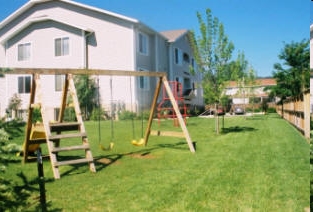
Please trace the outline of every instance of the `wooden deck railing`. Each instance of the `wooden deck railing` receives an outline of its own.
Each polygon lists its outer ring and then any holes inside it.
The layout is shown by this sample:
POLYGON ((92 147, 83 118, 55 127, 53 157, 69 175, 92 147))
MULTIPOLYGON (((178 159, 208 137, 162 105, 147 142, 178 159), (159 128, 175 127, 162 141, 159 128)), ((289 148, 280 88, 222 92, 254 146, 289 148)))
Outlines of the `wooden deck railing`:
POLYGON ((302 132, 306 138, 310 138, 310 90, 308 90, 296 97, 289 98, 285 100, 284 100, 282 105, 277 105, 276 110, 278 114, 289 122, 302 132))

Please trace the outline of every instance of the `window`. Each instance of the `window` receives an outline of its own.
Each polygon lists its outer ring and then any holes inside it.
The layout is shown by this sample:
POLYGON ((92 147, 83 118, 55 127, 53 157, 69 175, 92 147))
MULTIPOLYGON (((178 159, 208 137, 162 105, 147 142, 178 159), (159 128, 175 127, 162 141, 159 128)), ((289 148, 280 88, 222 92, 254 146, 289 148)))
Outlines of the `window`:
POLYGON ((175 59, 175 64, 180 65, 182 65, 182 51, 180 49, 176 48, 175 49, 174 55, 175 59))
POLYGON ((69 55, 69 38, 67 37, 63 37, 65 38, 59 38, 55 39, 55 56, 62 56, 69 55))
POLYGON ((54 120, 59 120, 60 108, 54 108, 54 120))
MULTIPOLYGON (((149 90, 150 85, 149 84, 149 77, 141 76, 139 78, 139 87, 140 89, 149 90)), ((140 69, 138 70, 140 71, 144 71, 146 70, 140 69)))
POLYGON ((145 35, 141 33, 139 33, 138 36, 138 51, 143 54, 148 55, 148 37, 145 35))
POLYGON ((183 53, 183 58, 184 62, 189 63, 190 63, 189 55, 187 53, 183 53))
POLYGON ((55 91, 62 91, 65 80, 65 76, 63 75, 55 75, 55 91))
POLYGON ((18 77, 18 93, 30 93, 31 83, 31 77, 29 76, 21 76, 23 77, 18 77))
POLYGON ((30 43, 27 43, 23 44, 19 44, 18 47, 18 61, 22 61, 29 60, 31 55, 30 52, 31 45, 30 43))

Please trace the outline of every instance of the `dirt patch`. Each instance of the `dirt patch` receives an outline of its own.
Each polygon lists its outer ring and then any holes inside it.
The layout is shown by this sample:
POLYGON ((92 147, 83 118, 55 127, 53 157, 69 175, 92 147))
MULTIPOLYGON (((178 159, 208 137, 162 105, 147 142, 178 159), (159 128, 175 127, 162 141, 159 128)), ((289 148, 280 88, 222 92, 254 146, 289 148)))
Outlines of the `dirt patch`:
POLYGON ((149 154, 149 153, 146 153, 142 154, 130 154, 129 156, 133 158, 146 159, 153 159, 157 157, 152 155, 149 154))
POLYGON ((116 165, 121 163, 119 161, 115 161, 111 159, 107 158, 100 158, 102 159, 98 159, 97 162, 100 163, 107 165, 114 164, 116 165))

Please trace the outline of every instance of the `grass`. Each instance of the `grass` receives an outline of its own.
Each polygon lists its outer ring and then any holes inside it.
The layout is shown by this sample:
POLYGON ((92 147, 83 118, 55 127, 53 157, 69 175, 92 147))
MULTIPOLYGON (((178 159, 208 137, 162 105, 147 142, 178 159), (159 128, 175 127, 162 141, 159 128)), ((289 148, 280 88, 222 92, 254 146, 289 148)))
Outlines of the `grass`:
MULTIPOLYGON (((61 180, 53 180, 53 176, 49 161, 44 161, 44 167, 46 183, 46 193, 49 204, 49 211, 302 211, 309 206, 309 144, 294 128, 276 115, 258 116, 247 118, 240 116, 225 119, 224 129, 221 135, 214 135, 214 119, 196 118, 188 118, 188 128, 192 138, 196 143, 197 150, 195 154, 190 153, 186 142, 181 138, 158 137, 151 137, 147 147, 135 147, 130 144, 132 137, 131 122, 127 121, 115 122, 114 141, 115 145, 113 151, 103 151, 99 149, 97 122, 86 122, 86 127, 96 163, 97 173, 89 173, 87 165, 65 166, 60 168, 61 180)), ((5 177, 18 181, 16 174, 21 171, 26 175, 28 180, 33 181, 32 187, 39 187, 36 183, 37 169, 35 162, 24 165, 11 163, 8 167, 5 177)), ((108 146, 110 139, 110 123, 105 121, 101 123, 102 128, 101 143, 108 146)), ((162 121, 160 128, 155 122, 154 128, 173 130, 180 130, 173 126, 173 121, 162 121)), ((140 122, 136 121, 136 139, 141 138, 140 122)), ((31 211, 33 206, 27 209, 31 211)))

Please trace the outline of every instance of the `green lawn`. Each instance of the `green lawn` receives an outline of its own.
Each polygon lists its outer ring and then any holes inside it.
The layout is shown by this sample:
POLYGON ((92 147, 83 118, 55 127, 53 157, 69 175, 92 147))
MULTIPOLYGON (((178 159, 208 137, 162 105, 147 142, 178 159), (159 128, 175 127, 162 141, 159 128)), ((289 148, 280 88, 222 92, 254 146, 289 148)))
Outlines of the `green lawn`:
MULTIPOLYGON (((61 180, 53 180, 53 176, 49 161, 44 161, 44 167, 46 183, 46 193, 49 204, 49 209, 55 211, 231 211, 302 211, 309 206, 309 182, 310 178, 309 169, 309 145, 302 135, 286 122, 274 114, 264 116, 258 116, 247 118, 241 116, 226 118, 223 133, 215 136, 214 129, 214 120, 205 118, 188 118, 188 128, 192 138, 196 143, 197 150, 195 154, 190 152, 184 139, 164 137, 151 137, 147 147, 135 147, 130 144, 132 137, 131 122, 127 121, 114 122, 115 145, 113 151, 102 151, 99 147, 97 122, 86 122, 86 127, 92 147, 93 155, 96 161, 97 174, 89 173, 87 165, 65 166, 60 168, 61 180)), ((23 172, 29 181, 33 181, 30 187, 39 188, 36 183, 37 165, 33 163, 22 165, 18 163, 13 163, 8 165, 5 176, 21 182, 15 173, 23 172)), ((107 120, 101 123, 102 129, 101 143, 107 146, 110 141, 110 124, 107 120)), ((153 128, 157 129, 180 130, 173 126, 173 121, 163 121, 160 128, 155 121, 153 128)), ((140 121, 135 122, 137 139, 141 136, 140 127, 140 121)), ((35 204, 26 209, 31 211, 35 204)), ((40 194, 35 191, 34 198, 40 194)))

